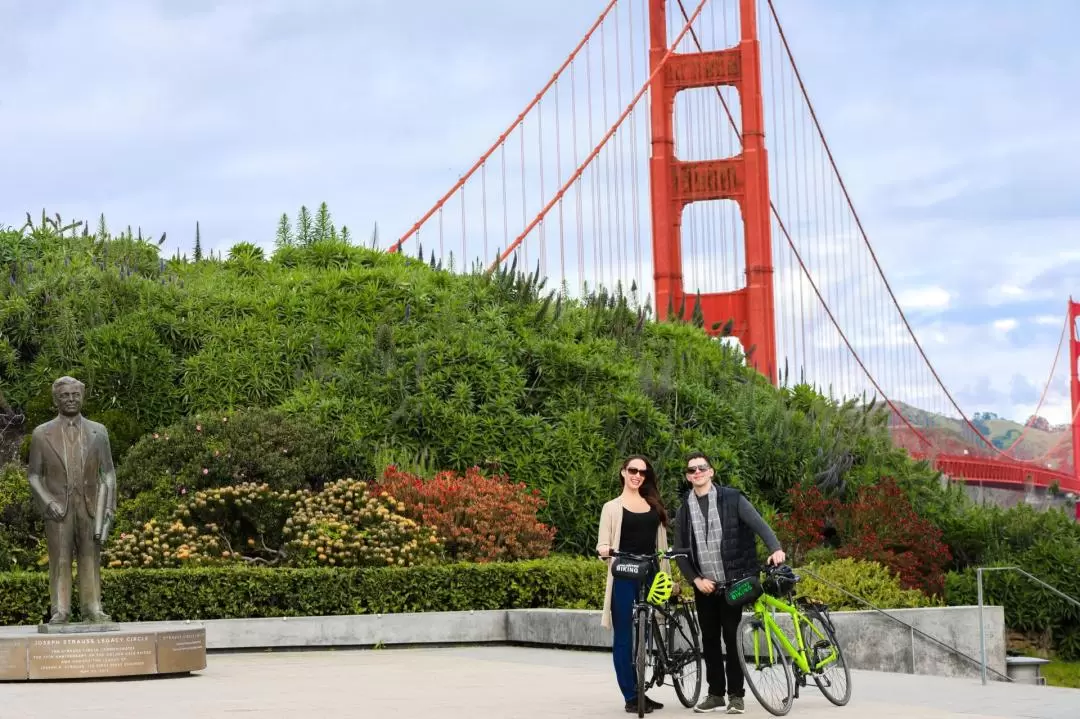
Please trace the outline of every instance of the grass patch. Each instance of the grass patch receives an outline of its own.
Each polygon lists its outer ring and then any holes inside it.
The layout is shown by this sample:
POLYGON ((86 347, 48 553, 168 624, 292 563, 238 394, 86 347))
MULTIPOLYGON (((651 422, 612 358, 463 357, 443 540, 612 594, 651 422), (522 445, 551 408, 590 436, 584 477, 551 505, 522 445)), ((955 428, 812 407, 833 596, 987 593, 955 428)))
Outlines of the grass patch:
POLYGON ((1055 660, 1041 668, 1041 672, 1046 678, 1048 685, 1080 689, 1080 661, 1068 662, 1055 660))

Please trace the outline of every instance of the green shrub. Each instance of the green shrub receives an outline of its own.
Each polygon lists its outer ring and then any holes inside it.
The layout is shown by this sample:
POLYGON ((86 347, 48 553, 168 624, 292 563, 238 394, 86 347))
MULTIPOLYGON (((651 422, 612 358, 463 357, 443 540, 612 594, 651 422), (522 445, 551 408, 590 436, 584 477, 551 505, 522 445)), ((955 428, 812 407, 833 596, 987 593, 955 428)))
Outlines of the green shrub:
MULTIPOLYGON (((238 567, 145 570, 141 569, 102 570, 103 596, 106 609, 116 621, 204 620, 230 618, 303 616, 524 608, 599 608, 603 601, 605 565, 597 560, 559 557, 533 561, 355 569, 337 568, 310 568, 306 569, 238 567)), ((10 572, 0 574, 0 625, 39 623, 48 608, 48 576, 44 573, 10 572)))
MULTIPOLYGON (((1080 608, 1062 599, 1021 574, 1009 570, 984 573, 984 603, 1003 605, 1005 612, 1006 625, 1011 629, 1023 632, 1039 632, 1049 630, 1053 648, 1065 659, 1080 658, 1080 608)), ((1080 574, 1075 570, 1080 564, 1080 545, 1064 542, 1059 539, 1035 537, 1026 549, 1009 553, 1003 561, 995 561, 984 566, 1017 566, 1069 596, 1080 597, 1080 574)), ((951 572, 947 578, 946 599, 950 605, 971 605, 977 603, 977 589, 975 569, 970 567, 962 572, 951 572)))
POLYGON ((142 438, 128 453, 118 469, 117 483, 121 504, 118 514, 121 529, 134 531, 152 518, 167 519, 183 496, 207 489, 247 483, 266 484, 276 492, 320 487, 335 469, 332 446, 327 437, 311 426, 272 410, 251 409, 192 416, 142 438))
POLYGON ((869 607, 830 585, 835 585, 878 608, 889 609, 941 606, 942 602, 928 596, 917 589, 903 589, 899 577, 882 564, 850 558, 844 558, 821 564, 808 564, 797 572, 803 577, 797 588, 798 595, 808 597, 826 604, 834 611, 845 610, 865 610, 869 607))
POLYGON ((22 568, 27 569, 36 567, 39 561, 47 552, 44 533, 44 521, 40 511, 32 504, 31 493, 25 470, 21 465, 13 462, 0 466, 0 571, 22 568))

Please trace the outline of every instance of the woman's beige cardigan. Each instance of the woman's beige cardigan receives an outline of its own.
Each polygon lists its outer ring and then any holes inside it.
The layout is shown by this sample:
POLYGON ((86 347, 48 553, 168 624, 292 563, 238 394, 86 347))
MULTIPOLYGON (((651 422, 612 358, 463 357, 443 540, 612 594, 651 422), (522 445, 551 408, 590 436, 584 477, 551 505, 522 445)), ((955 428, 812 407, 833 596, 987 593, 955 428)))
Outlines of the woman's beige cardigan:
MULTIPOLYGON (((601 513, 598 536, 597 551, 607 548, 618 548, 621 534, 621 527, 623 515, 623 506, 620 498, 615 498, 604 505, 601 513)), ((610 571, 611 559, 605 559, 608 565, 606 585, 602 619, 602 627, 611 628, 611 602, 613 582, 613 578, 610 571)), ((667 531, 663 524, 659 524, 657 532, 657 551, 662 552, 668 550, 667 531)), ((670 568, 668 560, 661 560, 661 569, 670 574, 670 568)))

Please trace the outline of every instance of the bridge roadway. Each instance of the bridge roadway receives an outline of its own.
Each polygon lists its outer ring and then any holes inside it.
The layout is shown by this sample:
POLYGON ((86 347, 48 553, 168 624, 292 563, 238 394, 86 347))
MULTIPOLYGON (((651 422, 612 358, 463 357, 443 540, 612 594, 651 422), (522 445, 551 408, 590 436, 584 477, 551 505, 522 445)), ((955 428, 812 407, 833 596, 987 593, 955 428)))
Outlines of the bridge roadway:
MULTIPOLYGON (((609 654, 502 646, 210 654, 206 671, 184 677, 74 683, 6 683, 0 686, 0 716, 24 719, 71 717, 94 719, 285 717, 296 719, 381 718, 541 719, 569 717, 625 717, 609 654)), ((1076 719, 1080 714, 1080 690, 989 683, 985 688, 978 681, 856 671, 852 700, 845 708, 832 707, 814 687, 801 696, 788 716, 808 719, 835 717, 886 719, 982 719, 1001 718, 1076 719)), ((669 685, 652 693, 667 706, 652 716, 695 716, 680 705, 669 685)), ((750 695, 747 701, 747 717, 770 717, 750 695)))

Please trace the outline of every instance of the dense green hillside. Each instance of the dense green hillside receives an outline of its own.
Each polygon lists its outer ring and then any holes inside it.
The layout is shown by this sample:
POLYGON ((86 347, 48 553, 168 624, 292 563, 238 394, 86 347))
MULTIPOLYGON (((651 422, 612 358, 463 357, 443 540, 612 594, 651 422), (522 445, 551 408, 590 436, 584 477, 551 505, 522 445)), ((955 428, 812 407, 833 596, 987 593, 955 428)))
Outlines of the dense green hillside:
MULTIPOLYGON (((88 414, 110 427, 121 470, 130 446, 196 413, 208 416, 241 407, 277 408, 329 444, 328 475, 374 476, 390 458, 412 466, 497 469, 542 491, 563 549, 591 547, 600 504, 618 492, 617 463, 629 453, 644 453, 656 462, 669 498, 685 486, 680 470, 683 453, 698 448, 711 454, 726 480, 751 492, 767 511, 784 508, 789 487, 807 477, 865 483, 888 473, 908 482, 927 483, 932 474, 890 446, 883 411, 832 404, 805 386, 777 389, 743 366, 742 357, 689 323, 654 323, 632 289, 570 301, 546 290, 537 276, 517 272, 453 274, 421 260, 350 246, 332 228, 285 243, 269 258, 255 245, 238 244, 223 259, 160 259, 156 244, 136 237, 45 226, 0 233, 0 266, 6 279, 0 292, 0 389, 13 412, 26 417, 13 431, 23 432, 51 416, 50 382, 60 374, 72 374, 88 383, 88 414)), ((132 483, 120 489, 130 503, 132 483)))

